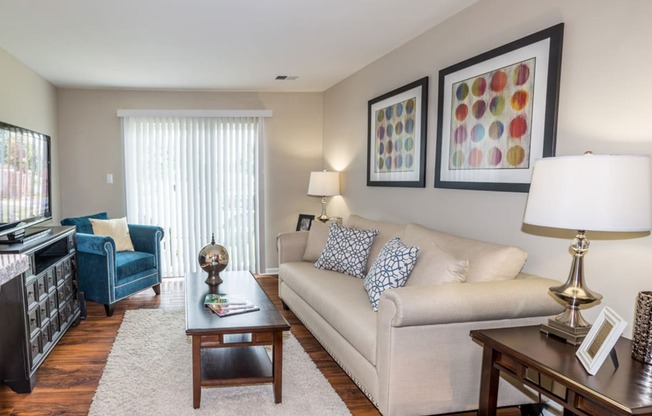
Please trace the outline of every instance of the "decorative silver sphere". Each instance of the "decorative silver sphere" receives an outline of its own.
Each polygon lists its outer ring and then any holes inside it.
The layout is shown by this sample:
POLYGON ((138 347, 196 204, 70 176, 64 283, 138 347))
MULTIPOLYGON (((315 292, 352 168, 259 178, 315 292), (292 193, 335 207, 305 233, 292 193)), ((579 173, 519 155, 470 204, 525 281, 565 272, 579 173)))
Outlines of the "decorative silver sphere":
POLYGON ((203 247, 200 251, 198 257, 198 261, 201 268, 208 273, 208 277, 205 281, 206 284, 211 285, 218 285, 223 282, 219 274, 222 271, 228 266, 229 260, 229 256, 228 252, 224 246, 215 243, 214 235, 213 233, 211 243, 203 247))

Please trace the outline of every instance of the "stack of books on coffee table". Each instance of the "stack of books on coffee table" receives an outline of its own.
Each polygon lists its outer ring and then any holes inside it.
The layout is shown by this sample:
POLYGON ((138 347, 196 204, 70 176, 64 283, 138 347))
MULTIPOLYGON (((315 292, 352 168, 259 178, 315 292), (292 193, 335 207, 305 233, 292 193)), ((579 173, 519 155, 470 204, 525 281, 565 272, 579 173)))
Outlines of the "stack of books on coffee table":
POLYGON ((259 310, 259 307, 250 302, 245 298, 239 295, 217 294, 207 294, 204 301, 204 305, 214 312, 217 316, 222 317, 240 314, 251 312, 259 310))

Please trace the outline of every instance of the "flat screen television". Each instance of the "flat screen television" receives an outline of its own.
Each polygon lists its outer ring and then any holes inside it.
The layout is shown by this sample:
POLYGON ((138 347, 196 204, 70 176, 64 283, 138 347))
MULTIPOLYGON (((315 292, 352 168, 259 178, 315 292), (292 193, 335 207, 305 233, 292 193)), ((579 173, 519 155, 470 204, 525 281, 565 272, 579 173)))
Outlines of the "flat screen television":
POLYGON ((27 129, 0 122, 0 237, 13 239, 22 235, 27 227, 51 219, 51 170, 50 137, 27 129))

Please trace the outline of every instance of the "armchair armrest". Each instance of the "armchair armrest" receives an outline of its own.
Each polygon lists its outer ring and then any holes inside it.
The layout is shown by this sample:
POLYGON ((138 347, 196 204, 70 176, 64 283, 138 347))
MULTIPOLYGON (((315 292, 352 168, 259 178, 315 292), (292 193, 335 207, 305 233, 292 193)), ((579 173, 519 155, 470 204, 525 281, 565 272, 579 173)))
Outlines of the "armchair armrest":
POLYGON ((290 232, 280 233, 277 237, 277 246, 279 258, 279 264, 290 262, 302 261, 308 238, 308 231, 299 231, 297 232, 290 232))
POLYGON ((379 305, 379 325, 389 325, 396 327, 455 323, 547 316, 558 314, 563 310, 563 306, 554 300, 548 293, 548 287, 560 284, 557 281, 540 277, 526 277, 510 280, 470 283, 456 283, 428 286, 415 286, 399 288, 385 291, 381 297, 379 305))
POLYGON ((116 249, 114 240, 110 237, 91 234, 77 233, 77 252, 91 254, 102 256, 106 256, 108 249, 114 256, 116 249))
POLYGON ((135 251, 144 252, 154 254, 158 253, 159 244, 165 234, 162 228, 158 226, 128 224, 129 232, 135 251))

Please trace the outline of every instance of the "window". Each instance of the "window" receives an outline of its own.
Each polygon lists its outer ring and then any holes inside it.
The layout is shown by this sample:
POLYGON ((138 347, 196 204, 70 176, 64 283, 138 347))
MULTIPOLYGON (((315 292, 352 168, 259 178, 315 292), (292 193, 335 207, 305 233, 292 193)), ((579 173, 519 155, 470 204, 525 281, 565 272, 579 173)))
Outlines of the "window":
POLYGON ((262 261, 261 244, 262 236, 259 176, 261 170, 259 150, 264 129, 264 118, 260 115, 213 116, 209 115, 144 115, 137 111, 124 110, 118 113, 123 117, 127 215, 130 223, 158 225, 165 229, 162 259, 163 276, 182 276, 189 272, 198 271, 197 255, 203 246, 210 243, 213 232, 216 242, 226 247, 230 255, 229 270, 259 271, 262 261))

